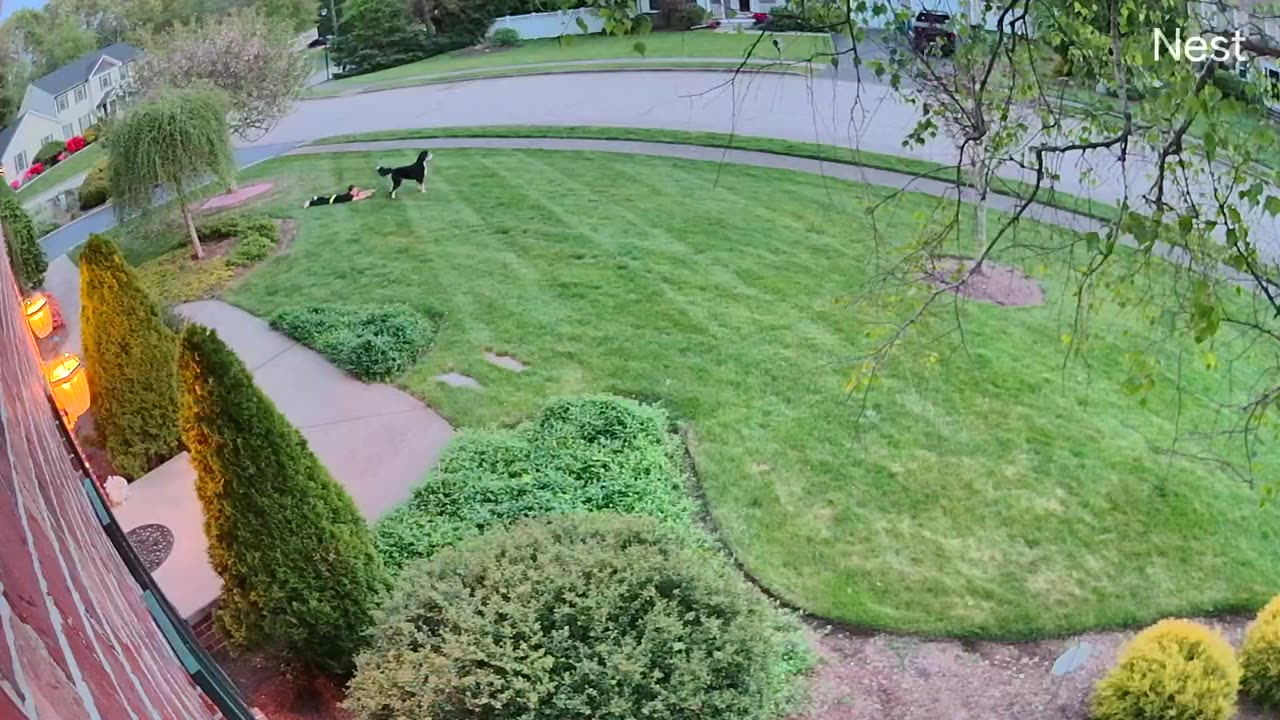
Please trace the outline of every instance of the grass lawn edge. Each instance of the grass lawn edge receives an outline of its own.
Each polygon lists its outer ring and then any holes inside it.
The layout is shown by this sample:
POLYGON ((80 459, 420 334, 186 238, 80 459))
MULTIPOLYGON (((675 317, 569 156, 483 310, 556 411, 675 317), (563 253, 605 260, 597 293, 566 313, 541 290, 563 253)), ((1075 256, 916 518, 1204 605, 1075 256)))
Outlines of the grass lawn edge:
POLYGON ((545 65, 510 66, 472 71, 426 75, 371 83, 367 85, 325 90, 322 83, 304 91, 303 99, 323 99, 414 87, 419 87, 467 81, 559 74, 702 71, 707 72, 735 72, 741 69, 757 73, 807 76, 815 70, 813 64, 780 62, 768 63, 750 63, 744 66, 740 61, 728 59, 721 61, 710 59, 704 62, 674 62, 657 64, 620 61, 615 63, 572 63, 545 65))
MULTIPOLYGON (((361 142, 441 138, 542 138, 638 141, 746 150, 917 175, 923 178, 953 180, 955 167, 907 157, 821 144, 745 135, 677 130, 607 126, 577 126, 509 125, 502 126, 442 127, 368 132, 330 136, 306 143, 309 147, 361 142)), ((1035 200, 1041 204, 1110 223, 1118 221, 1122 213, 1114 205, 1043 187, 1035 200)), ((1016 198, 1026 197, 1032 187, 1024 182, 998 179, 991 189, 994 193, 1016 198)))

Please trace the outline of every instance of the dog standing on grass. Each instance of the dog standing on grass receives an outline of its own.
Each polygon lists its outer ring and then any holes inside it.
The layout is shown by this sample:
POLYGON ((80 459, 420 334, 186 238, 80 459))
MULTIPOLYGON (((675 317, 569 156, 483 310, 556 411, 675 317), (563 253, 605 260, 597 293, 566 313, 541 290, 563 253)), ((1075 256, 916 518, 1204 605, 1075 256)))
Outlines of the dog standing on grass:
POLYGON ((421 193, 426 191, 425 183, 428 170, 426 165, 434 159, 431 151, 423 150, 418 156, 416 161, 412 164, 395 168, 377 167, 377 173, 383 177, 391 176, 393 184, 389 195, 393 200, 403 181, 412 180, 418 183, 421 193))

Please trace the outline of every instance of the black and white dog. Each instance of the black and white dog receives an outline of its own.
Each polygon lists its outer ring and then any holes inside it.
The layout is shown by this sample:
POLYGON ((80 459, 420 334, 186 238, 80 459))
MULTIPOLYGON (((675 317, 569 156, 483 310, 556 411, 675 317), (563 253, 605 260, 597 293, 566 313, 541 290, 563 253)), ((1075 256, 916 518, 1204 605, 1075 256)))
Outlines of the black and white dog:
POLYGON ((422 193, 426 191, 425 183, 428 171, 427 164, 434 158, 430 151, 425 150, 419 153, 416 161, 412 164, 400 167, 388 168, 381 166, 377 166, 377 172, 381 177, 391 176, 393 185, 389 196, 394 199, 399 188, 404 181, 411 180, 417 182, 422 193))

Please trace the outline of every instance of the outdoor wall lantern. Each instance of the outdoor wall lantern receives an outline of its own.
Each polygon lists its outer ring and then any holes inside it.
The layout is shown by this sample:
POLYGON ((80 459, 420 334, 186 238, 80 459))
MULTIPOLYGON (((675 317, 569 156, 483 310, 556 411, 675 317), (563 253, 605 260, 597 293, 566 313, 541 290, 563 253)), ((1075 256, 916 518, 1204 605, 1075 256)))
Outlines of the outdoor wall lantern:
POLYGON ((69 424, 73 427, 77 419, 90 407, 90 393, 85 370, 81 360, 73 354, 64 352, 60 357, 47 365, 46 372, 55 400, 67 419, 69 424))
POLYGON ((54 324, 52 309, 46 297, 38 293, 23 300, 26 318, 31 331, 39 340, 46 337, 52 332, 54 324))

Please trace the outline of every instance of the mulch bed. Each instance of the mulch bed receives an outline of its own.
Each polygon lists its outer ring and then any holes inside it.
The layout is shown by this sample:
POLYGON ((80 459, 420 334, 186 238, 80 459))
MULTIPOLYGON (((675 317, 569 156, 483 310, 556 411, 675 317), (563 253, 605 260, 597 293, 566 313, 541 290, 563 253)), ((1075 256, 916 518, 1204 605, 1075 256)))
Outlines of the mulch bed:
POLYGON ((200 205, 199 210, 204 211, 220 210, 239 206, 272 190, 274 186, 268 182, 263 182, 241 187, 231 192, 210 198, 200 205))
POLYGON ((258 708, 271 720, 353 720, 354 716, 340 707, 344 695, 342 683, 325 676, 308 675, 283 668, 278 660, 270 657, 250 654, 237 655, 224 647, 210 653, 242 693, 250 706, 258 708))
MULTIPOLYGON (((812 680, 809 707, 791 720, 1086 720, 1089 698, 1096 683, 1114 664, 1119 650, 1137 631, 1096 632, 1065 639, 1024 643, 1000 643, 935 640, 880 634, 857 634, 818 625, 816 644, 822 662, 812 680), (1087 642, 1091 649, 1086 663, 1079 671, 1057 678, 1050 671, 1057 657, 1078 642, 1087 642)), ((1201 621, 1223 633, 1237 648, 1250 618, 1228 617, 1201 621)), ((1272 716, 1242 701, 1234 720, 1262 720, 1272 716)))
POLYGON ((973 271, 973 259, 948 256, 942 256, 929 259, 923 275, 925 281, 937 288, 944 289, 962 297, 1008 307, 1041 305, 1044 301, 1043 291, 1037 282, 1018 269, 987 260, 973 271))

